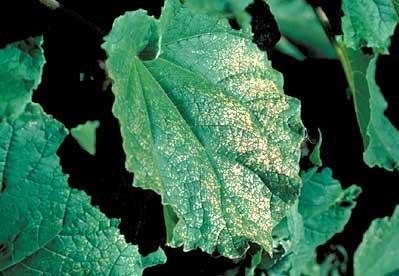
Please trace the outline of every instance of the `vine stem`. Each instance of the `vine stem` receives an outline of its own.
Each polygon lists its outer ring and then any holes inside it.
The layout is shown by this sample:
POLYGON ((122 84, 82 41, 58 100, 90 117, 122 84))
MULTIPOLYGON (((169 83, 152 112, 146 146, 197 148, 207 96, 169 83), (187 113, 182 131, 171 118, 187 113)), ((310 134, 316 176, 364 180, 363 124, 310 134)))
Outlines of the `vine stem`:
POLYGON ((347 51, 343 45, 337 41, 333 32, 331 26, 327 17, 323 10, 319 7, 313 7, 314 12, 319 22, 323 28, 331 44, 335 50, 340 61, 341 65, 343 69, 348 83, 349 89, 353 97, 355 94, 355 85, 353 80, 352 71, 352 67, 348 55, 347 51))
POLYGON ((98 34, 102 36, 102 37, 106 35, 106 32, 99 27, 99 26, 88 20, 79 14, 74 11, 64 7, 57 1, 55 0, 38 0, 40 3, 52 10, 55 10, 60 11, 73 18, 77 21, 85 25, 98 34))

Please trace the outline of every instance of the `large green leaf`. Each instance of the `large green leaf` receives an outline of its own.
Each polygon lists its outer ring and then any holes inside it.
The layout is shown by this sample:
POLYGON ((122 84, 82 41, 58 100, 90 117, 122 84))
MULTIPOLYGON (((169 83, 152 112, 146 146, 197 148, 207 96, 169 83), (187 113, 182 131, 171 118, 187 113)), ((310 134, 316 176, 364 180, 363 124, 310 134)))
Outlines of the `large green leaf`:
POLYGON ((52 275, 85 275, 89 274, 134 275, 141 275, 145 263, 149 265, 165 261, 161 251, 144 259, 139 254, 136 246, 127 244, 117 228, 119 222, 115 219, 109 219, 96 208, 90 205, 90 198, 83 192, 68 187, 67 177, 62 173, 56 151, 67 133, 66 129, 58 122, 44 114, 40 107, 31 104, 23 114, 13 119, 3 119, 0 125, 0 172, 3 186, 0 195, 0 220, 1 224, 0 239, 0 275, 34 275, 42 273, 52 275), (151 258, 156 261, 151 263, 151 258))
POLYGON ((363 156, 365 163, 371 167, 378 166, 391 171, 395 169, 398 170, 399 154, 399 132, 384 114, 387 108, 387 104, 376 82, 375 78, 376 64, 378 56, 368 56, 364 54, 359 50, 351 50, 340 43, 339 48, 341 59, 353 98, 358 124, 362 135, 364 147, 364 152, 363 156))
POLYGON ((36 89, 39 83, 44 63, 44 57, 42 48, 40 46, 42 42, 42 38, 34 38, 8 45, 6 48, 0 51, 0 119, 9 114, 16 114, 22 112, 28 102, 30 102, 33 90, 36 89))
POLYGON ((171 206, 179 219, 175 227, 169 244, 173 246, 184 246, 184 251, 199 247, 210 254, 216 249, 225 256, 234 258, 242 255, 246 250, 248 241, 256 242, 268 251, 272 249, 271 231, 298 196, 301 180, 298 175, 299 167, 300 145, 304 137, 304 130, 300 118, 300 102, 283 94, 282 76, 272 68, 266 56, 246 37, 239 32, 231 29, 227 21, 197 11, 193 12, 176 0, 167 0, 159 21, 142 11, 130 12, 117 19, 103 46, 108 55, 107 66, 109 74, 113 81, 113 92, 115 96, 113 111, 120 123, 127 169, 135 173, 134 186, 153 190, 162 195, 163 203, 171 206))
POLYGON ((313 168, 302 174, 303 182, 303 186, 299 200, 298 208, 294 208, 288 214, 285 224, 281 225, 274 230, 276 245, 283 245, 286 252, 278 260, 267 260, 270 266, 267 268, 269 275, 313 275, 312 272, 315 268, 316 260, 316 248, 325 243, 335 234, 341 232, 348 221, 352 210, 355 206, 355 200, 361 190, 358 186, 353 185, 346 189, 342 189, 339 181, 333 178, 331 170, 327 168, 317 172, 317 168, 313 168))
MULTIPOLYGON (((84 192, 68 187, 67 176, 63 174, 56 151, 68 132, 63 125, 44 113, 40 106, 30 103, 30 97, 25 97, 22 105, 27 107, 22 112, 20 107, 11 110, 0 121, 0 271, 1 275, 141 275, 143 268, 166 261, 164 253, 160 250, 146 257, 140 256, 137 247, 127 244, 117 228, 119 222, 115 219, 108 219, 98 208, 91 206, 90 199, 84 192)), ((41 79, 33 62, 30 83, 39 83, 41 79)), ((0 98, 8 93, 7 80, 0 80, 0 98)), ((14 45, 0 51, 0 57, 10 50, 14 45)), ((21 77, 16 75, 14 79, 22 82, 21 77)), ((29 64, 25 70, 29 76, 29 64)), ((44 60, 42 55, 39 59, 44 60)))
MULTIPOLYGON (((334 48, 330 42, 323 28, 312 7, 304 0, 265 0, 269 5, 272 12, 277 22, 282 35, 294 42, 307 48, 309 52, 308 54, 315 57, 328 58, 333 59, 337 57, 334 48)), ((298 54, 298 51, 293 50, 295 46, 282 38, 282 40, 277 45, 277 49, 279 49, 291 52, 293 57, 300 59, 304 58, 298 54)))
POLYGON ((399 206, 397 206, 392 216, 374 220, 364 235, 363 240, 356 251, 354 257, 354 271, 356 276, 393 275, 399 275, 399 237, 398 233, 399 229, 399 206))
POLYGON ((342 19, 342 25, 344 42, 346 46, 354 49, 358 49, 363 46, 374 48, 381 52, 387 52, 390 44, 390 38, 394 31, 399 18, 396 10, 397 4, 395 0, 371 0, 367 1, 361 0, 342 0, 342 9, 345 15, 342 19))

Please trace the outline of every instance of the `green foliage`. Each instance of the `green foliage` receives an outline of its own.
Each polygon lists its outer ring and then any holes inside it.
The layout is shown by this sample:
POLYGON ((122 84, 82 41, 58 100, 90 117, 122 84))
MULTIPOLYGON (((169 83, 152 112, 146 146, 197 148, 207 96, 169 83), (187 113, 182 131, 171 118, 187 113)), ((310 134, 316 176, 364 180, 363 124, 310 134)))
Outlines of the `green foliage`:
POLYGON ((281 40, 277 45, 277 49, 280 49, 286 53, 300 60, 304 59, 299 54, 301 51, 292 44, 287 44, 291 41, 304 47, 309 51, 308 55, 316 57, 333 59, 337 57, 336 53, 327 36, 312 7, 304 0, 265 0, 269 5, 272 12, 277 22, 282 35, 289 40, 281 40), (298 50, 292 53, 293 46, 298 50))
POLYGON ((164 219, 166 234, 166 239, 167 241, 171 241, 173 238, 173 230, 175 227, 178 221, 178 218, 176 214, 173 210, 173 208, 169 205, 164 205, 163 208, 164 219))
MULTIPOLYGON (((364 149, 363 157, 366 164, 371 167, 377 166, 391 171, 398 168, 399 156, 399 132, 384 114, 387 104, 375 80, 376 63, 379 53, 387 53, 390 43, 390 39, 398 20, 397 10, 398 5, 397 1, 387 0, 372 1, 348 0, 343 0, 342 8, 345 15, 342 19, 343 36, 338 38, 333 44, 343 67, 353 99, 357 119, 363 141, 364 149), (361 48, 365 46, 372 47, 374 54, 369 56, 363 53, 361 48)), ((312 22, 311 25, 321 27, 320 23, 312 22)), ((304 35, 304 30, 296 35, 304 35)), ((273 6, 273 2, 278 0, 273 0, 269 3, 273 6)), ((287 0, 281 2, 296 2, 287 0)), ((313 12, 312 18, 316 16, 313 12)), ((282 11, 276 11, 277 14, 282 11)))
POLYGON ((397 206, 392 216, 374 220, 363 236, 363 240, 356 251, 354 257, 354 271, 356 276, 392 275, 398 275, 399 271, 399 237, 398 233, 399 229, 399 206, 397 206))
POLYGON ((302 217, 304 224, 305 239, 308 246, 314 248, 324 243, 328 240, 335 234, 341 232, 349 219, 352 210, 355 206, 355 200, 362 190, 355 184, 343 190, 339 181, 333 178, 331 169, 326 168, 317 173, 316 167, 308 171, 301 174, 304 183, 299 201, 298 210, 302 217))
POLYGON ((44 58, 43 51, 41 47, 42 42, 42 38, 36 38, 11 44, 0 51, 0 119, 12 114, 18 114, 22 112, 32 96, 33 90, 37 88, 39 84, 44 64, 44 58))
MULTIPOLYGON (((343 37, 332 44, 327 38, 326 31, 320 23, 323 18, 318 19, 312 7, 301 0, 269 0, 268 2, 283 34, 290 39, 308 48, 315 47, 328 58, 335 56, 329 54, 335 49, 344 69, 354 102, 355 110, 364 145, 364 152, 363 157, 366 164, 371 167, 377 166, 391 171, 398 168, 399 156, 399 132, 384 114, 387 104, 375 80, 376 63, 379 53, 387 53, 390 42, 390 38, 393 33, 398 21, 397 9, 398 1, 386 0, 373 1, 347 0, 342 1, 342 8, 345 15, 342 19, 343 37), (362 53, 361 46, 372 47, 375 54, 369 56, 362 53)), ((275 46, 280 50, 302 61, 304 57, 284 38, 275 46)))
POLYGON ((83 124, 78 125, 75 127, 71 129, 71 136, 76 140, 83 150, 87 151, 90 155, 95 155, 96 151, 96 131, 100 124, 99 121, 88 121, 83 124))
POLYGON ((345 15, 342 20, 343 28, 343 41, 337 44, 337 49, 344 68, 353 97, 358 123, 362 136, 365 151, 363 155, 365 163, 371 167, 377 166, 390 170, 398 170, 399 154, 399 132, 384 114, 387 107, 387 103, 382 94, 375 80, 375 76, 378 53, 387 53, 390 42, 390 38, 393 33, 398 21, 398 16, 395 8, 397 3, 390 0, 372 1, 368 2, 358 1, 350 1, 344 0, 342 6, 345 15), (375 54, 371 56, 366 56, 361 50, 362 46, 372 47, 375 54))
POLYGON ((399 132, 384 114, 387 108, 387 104, 375 80, 376 64, 378 56, 368 56, 362 53, 361 49, 355 50, 348 48, 343 44, 339 43, 337 49, 344 68, 353 99, 358 123, 363 140, 364 150, 363 158, 366 164, 371 167, 377 166, 391 171, 395 169, 398 170, 399 154, 399 132))
MULTIPOLYGON (((399 132, 384 114, 387 104, 375 80, 376 61, 379 53, 387 53, 390 42, 390 38, 393 33, 398 21, 397 9, 398 1, 386 0, 373 1, 347 0, 342 1, 342 8, 345 15, 342 19, 343 36, 333 45, 329 42, 325 31, 319 21, 316 15, 311 6, 300 0, 269 0, 268 2, 283 34, 290 39, 308 48, 315 47, 322 50, 326 58, 333 56, 326 53, 331 53, 334 45, 343 66, 353 98, 356 114, 364 145, 364 162, 371 167, 377 166, 391 171, 398 168, 399 154, 399 132), (366 55, 360 50, 362 46, 372 47, 375 54, 371 56, 366 55)), ((283 39, 275 46, 282 51, 300 60, 305 59, 288 41, 283 39)))
POLYGON ((348 221, 352 210, 356 205, 355 200, 361 191, 358 186, 353 185, 346 189, 342 189, 340 182, 332 177, 332 173, 329 168, 323 169, 319 173, 317 168, 313 168, 301 174, 303 181, 303 186, 297 207, 296 205, 287 213, 287 217, 273 230, 275 254, 272 258, 265 256, 259 268, 267 271, 268 275, 312 275, 316 271, 322 271, 332 267, 326 262, 320 267, 316 262, 316 248, 325 243, 335 234, 341 232, 348 221))
POLYGON ((374 48, 376 51, 386 53, 390 44, 390 38, 394 31, 399 19, 396 9, 398 4, 393 0, 376 0, 372 1, 352 0, 342 0, 342 10, 345 15, 342 19, 343 40, 346 46, 353 49, 358 49, 363 46, 374 48))
POLYGON ((216 249, 225 256, 232 258, 241 256, 247 249, 249 240, 257 243, 270 252, 272 247, 271 230, 282 218, 297 197, 301 183, 298 173, 298 165, 301 143, 304 138, 304 130, 299 117, 300 102, 283 94, 281 75, 272 68, 266 56, 242 33, 231 29, 227 21, 198 11, 194 13, 176 0, 167 0, 159 21, 142 11, 130 12, 117 19, 103 46, 108 55, 107 66, 109 75, 113 80, 113 92, 115 96, 113 111, 120 122, 124 148, 127 157, 126 168, 135 173, 134 186, 153 190, 162 195, 163 203, 171 206, 179 219, 173 231, 173 236, 169 243, 172 247, 184 245, 184 251, 199 247, 210 254, 216 249), (143 58, 142 52, 156 48, 150 58, 143 58))
POLYGON ((306 56, 302 53, 303 52, 297 48, 299 47, 297 47, 286 38, 283 36, 281 36, 279 41, 277 43, 274 48, 275 49, 280 52, 284 54, 292 57, 300 61, 302 61, 306 59, 306 56))
MULTIPOLYGON (((315 167, 299 174, 300 149, 306 135, 300 116, 300 101, 284 94, 282 74, 273 69, 268 57, 251 42, 250 16, 245 10, 254 0, 166 0, 159 20, 140 10, 128 13, 116 19, 102 47, 107 53, 107 72, 113 81, 114 104, 113 113, 119 121, 126 158, 126 169, 134 174, 134 186, 155 191, 162 197, 167 244, 173 247, 183 246, 184 251, 199 248, 210 254, 217 252, 228 258, 241 258, 248 250, 251 261, 245 271, 245 275, 338 275, 346 270, 348 258, 346 251, 339 246, 319 264, 316 249, 344 230, 361 190, 356 184, 344 189, 329 168, 321 168, 321 132, 309 159, 315 167), (242 30, 233 30, 227 21, 236 18, 242 30)), ((68 133, 64 125, 45 113, 41 106, 32 102, 32 93, 39 85, 45 60, 40 37, 7 45, 0 53, 0 275, 142 275, 144 268, 167 262, 162 248, 144 257, 139 254, 137 246, 128 244, 118 230, 119 220, 108 218, 90 203, 90 197, 83 192, 68 186, 68 176, 63 173, 57 151, 68 133)), ((304 0, 267 0, 276 19, 283 36, 276 48, 300 60, 307 56, 340 59, 349 85, 364 146, 364 162, 371 167, 377 166, 389 170, 399 170, 399 132, 384 114, 387 104, 376 82, 376 68, 379 55, 388 53, 390 38, 398 22, 399 0, 342 0, 342 36, 335 40, 329 31, 327 19, 304 0), (364 47, 370 47, 371 54, 363 54, 364 47)), ((374 220, 354 255, 354 271, 356 276, 399 275, 399 205, 392 216, 374 220)), ((71 134, 85 151, 95 156, 98 121, 89 121, 72 129, 71 134)), ((39 1, 53 9, 61 8, 46 1, 39 1)), ((228 270, 229 275, 240 273, 237 269, 228 270)))
POLYGON ((313 164, 318 167, 322 166, 321 152, 322 136, 320 129, 318 129, 319 138, 318 139, 310 155, 309 154, 309 159, 312 163, 313 164))
POLYGON ((344 68, 353 98, 356 114, 364 145, 364 152, 363 156, 365 163, 371 167, 377 166, 391 171, 395 169, 398 170, 399 154, 399 132, 384 114, 387 107, 387 103, 382 94, 375 80, 375 76, 378 53, 387 53, 390 42, 390 38, 393 33, 398 21, 398 15, 396 10, 395 10, 397 3, 391 0, 370 1, 368 2, 360 1, 344 0, 342 4, 342 8, 345 15, 342 20, 343 36, 343 40, 337 44, 337 50, 344 68), (364 55, 361 49, 362 46, 372 47, 374 54, 370 56, 364 55))
POLYGON ((262 255, 263 251, 264 250, 260 249, 251 257, 251 262, 250 267, 245 269, 245 275, 248 276, 254 276, 256 275, 255 271, 259 265, 260 265, 262 260, 262 255))
MULTIPOLYGON (((21 57, 23 70, 15 70, 22 73, 12 75, 14 82, 26 84, 17 85, 4 79, 0 79, 0 97, 5 100, 11 89, 23 89, 14 93, 21 96, 20 106, 8 110, 0 122, 0 220, 1 224, 0 239, 0 275, 62 275, 66 274, 73 275, 141 275, 144 268, 165 262, 165 254, 160 250, 146 257, 140 256, 137 247, 126 243, 118 228, 119 220, 109 219, 90 203, 90 199, 84 192, 68 187, 67 176, 63 174, 56 151, 68 133, 65 127, 59 122, 44 113, 40 106, 30 102, 31 89, 37 86, 41 77, 40 69, 44 63, 43 51, 37 49, 33 55, 24 55, 18 47, 19 43, 0 50, 0 56, 6 56, 10 53, 17 53, 21 57), (41 61, 38 67, 37 60, 41 61)), ((12 58, 5 61, 15 63, 12 58)), ((9 68, 15 65, 3 64, 9 68)), ((13 98, 8 98, 11 103, 13 98)))
POLYGON ((307 268, 306 272, 308 275, 327 276, 336 276, 347 275, 348 271, 347 272, 348 266, 348 254, 343 246, 334 246, 335 251, 327 255, 320 265, 316 262, 311 266, 307 268))

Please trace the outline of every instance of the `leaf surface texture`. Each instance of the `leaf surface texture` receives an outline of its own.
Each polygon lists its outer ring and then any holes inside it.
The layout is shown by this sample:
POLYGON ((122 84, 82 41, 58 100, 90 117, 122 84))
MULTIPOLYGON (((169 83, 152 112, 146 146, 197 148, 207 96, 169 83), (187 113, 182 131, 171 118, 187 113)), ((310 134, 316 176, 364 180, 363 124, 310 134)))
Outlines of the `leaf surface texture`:
POLYGON ((376 66, 378 55, 370 56, 364 54, 359 50, 354 50, 347 48, 344 44, 340 44, 339 49, 341 53, 341 58, 353 98, 358 123, 362 137, 364 148, 363 158, 366 164, 371 167, 377 166, 390 171, 399 169, 398 163, 399 161, 399 132, 391 122, 384 114, 388 105, 375 79, 376 71, 376 66))
POLYGON ((399 237, 398 233, 399 229, 399 208, 397 205, 392 216, 373 220, 369 228, 365 233, 362 241, 355 253, 354 258, 354 271, 356 276, 387 275, 397 275, 399 272, 399 237))
POLYGON ((9 115, 21 113, 30 101, 32 96, 33 90, 37 88, 40 82, 43 67, 45 62, 42 47, 41 49, 42 38, 33 38, 7 45, 5 48, 0 51, 0 118, 9 115))
POLYGON ((247 241, 256 242, 269 251, 272 247, 271 230, 282 218, 285 212, 297 198, 301 183, 298 164, 300 153, 300 145, 304 137, 304 129, 300 119, 300 102, 283 94, 283 77, 272 68, 266 56, 242 33, 231 29, 227 21, 218 17, 191 10, 175 0, 167 0, 159 21, 142 11, 126 13, 115 21, 111 33, 106 37, 103 46, 108 55, 107 66, 110 76, 113 80, 113 92, 115 96, 113 111, 120 123, 125 153, 127 157, 126 166, 128 170, 135 173, 134 186, 155 190, 162 195, 163 203, 171 207, 178 217, 169 245, 184 246, 184 251, 199 248, 211 254, 217 249, 222 255, 232 258, 241 256, 248 247, 247 241))
MULTIPOLYGON (((59 158, 56 152, 67 134, 65 127, 50 116, 45 114, 40 106, 32 103, 30 97, 31 91, 20 86, 24 93, 15 93, 23 96, 24 110, 10 109, 8 114, 0 120, 0 242, 0 275, 141 275, 144 268, 166 261, 162 249, 143 258, 139 253, 137 246, 126 243, 118 228, 119 220, 109 219, 90 203, 90 198, 83 192, 69 187, 66 176, 62 171, 59 158)), ((25 56, 23 75, 13 74, 15 82, 30 83, 30 90, 39 83, 41 75, 36 60, 44 61, 43 51, 39 50, 39 56, 25 56)), ((7 81, 0 80, 0 98, 9 93, 7 81)), ((0 57, 7 53, 20 51, 15 44, 0 51, 0 57)), ((14 62, 11 58, 6 62, 14 62)), ((11 83, 11 89, 16 88, 11 83)))
POLYGON ((293 207, 288 214, 286 220, 274 229, 275 241, 275 246, 282 245, 285 252, 277 259, 268 260, 269 265, 268 270, 269 275, 312 275, 313 269, 317 268, 316 257, 316 248, 325 243, 337 233, 341 232, 348 221, 352 210, 356 204, 355 200, 361 191, 360 187, 353 185, 346 189, 342 189, 340 182, 332 177, 332 171, 328 168, 322 169, 319 173, 317 168, 313 168, 301 174, 304 183, 299 200, 298 205, 293 207))
POLYGON ((342 10, 345 15, 342 19, 342 26, 344 42, 348 48, 359 49, 364 46, 376 49, 380 52, 386 53, 390 44, 390 38, 392 35, 398 22, 397 3, 393 0, 371 0, 367 1, 361 0, 342 0, 342 10))
POLYGON ((268 4, 278 24, 280 31, 285 38, 282 38, 276 46, 280 50, 300 60, 305 58, 299 54, 302 52, 292 43, 289 41, 292 41, 307 48, 310 56, 321 58, 336 59, 336 53, 329 40, 312 7, 306 0, 265 0, 268 4))

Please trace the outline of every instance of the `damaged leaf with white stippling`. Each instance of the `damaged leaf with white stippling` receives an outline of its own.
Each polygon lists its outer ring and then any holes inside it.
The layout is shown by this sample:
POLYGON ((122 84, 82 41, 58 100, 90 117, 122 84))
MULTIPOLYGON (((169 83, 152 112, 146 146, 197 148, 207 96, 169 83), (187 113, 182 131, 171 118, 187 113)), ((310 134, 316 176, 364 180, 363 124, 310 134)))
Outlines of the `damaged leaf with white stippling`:
POLYGON ((271 231, 281 220, 298 197, 301 181, 299 171, 300 146, 304 138, 304 128, 300 119, 300 101, 284 95, 282 75, 273 69, 265 53, 258 50, 248 37, 241 32, 231 29, 227 21, 198 11, 194 12, 176 0, 167 0, 159 20, 149 16, 142 10, 127 13, 115 20, 111 33, 106 37, 103 46, 108 55, 107 64, 109 75, 113 81, 113 92, 115 96, 113 112, 120 122, 127 169, 135 173, 134 186, 153 190, 160 194, 169 214, 174 211, 177 222, 168 218, 168 244, 175 247, 184 245, 184 251, 199 248, 209 253, 216 251, 230 258, 242 256, 247 250, 249 241, 257 243, 270 253, 272 249, 271 231))

